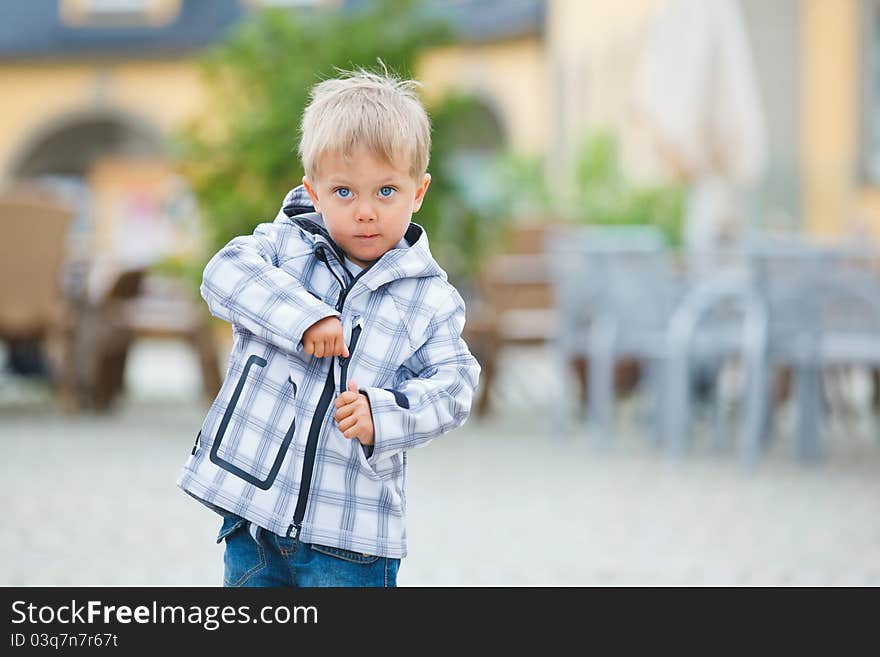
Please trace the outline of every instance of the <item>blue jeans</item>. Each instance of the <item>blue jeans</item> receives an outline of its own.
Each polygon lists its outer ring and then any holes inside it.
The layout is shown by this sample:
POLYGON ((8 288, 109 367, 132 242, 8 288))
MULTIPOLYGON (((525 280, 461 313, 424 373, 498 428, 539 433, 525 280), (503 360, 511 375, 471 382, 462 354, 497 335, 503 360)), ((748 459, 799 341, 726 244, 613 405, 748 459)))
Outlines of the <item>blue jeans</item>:
POLYGON ((395 587, 400 560, 359 553, 339 548, 301 542, 297 539, 282 537, 260 528, 257 533, 259 540, 255 541, 249 530, 247 521, 235 514, 225 515, 217 540, 226 542, 224 557, 224 587, 395 587))

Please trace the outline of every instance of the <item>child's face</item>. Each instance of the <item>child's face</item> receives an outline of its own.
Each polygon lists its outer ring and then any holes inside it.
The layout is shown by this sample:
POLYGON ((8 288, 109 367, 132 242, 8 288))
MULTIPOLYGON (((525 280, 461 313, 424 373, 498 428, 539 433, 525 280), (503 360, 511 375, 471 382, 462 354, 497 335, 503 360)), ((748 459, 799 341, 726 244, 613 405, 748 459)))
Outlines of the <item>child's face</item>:
POLYGON ((426 173, 420 181, 414 180, 407 168, 398 168, 364 149, 360 149, 345 159, 339 154, 326 154, 320 158, 318 169, 320 173, 313 179, 303 177, 303 183, 317 211, 322 214, 325 225, 333 239, 353 262, 364 268, 396 246, 408 228, 413 213, 419 210, 430 181, 430 175, 426 173))

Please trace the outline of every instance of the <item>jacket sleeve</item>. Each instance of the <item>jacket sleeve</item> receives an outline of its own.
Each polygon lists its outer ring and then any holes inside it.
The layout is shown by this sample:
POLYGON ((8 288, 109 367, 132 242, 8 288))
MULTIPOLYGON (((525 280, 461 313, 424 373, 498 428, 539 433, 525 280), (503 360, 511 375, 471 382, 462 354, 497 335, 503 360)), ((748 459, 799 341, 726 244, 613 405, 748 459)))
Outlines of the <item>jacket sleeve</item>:
POLYGON ((204 271, 200 292, 213 315, 245 329, 285 351, 291 353, 298 351, 302 335, 307 328, 324 317, 340 315, 335 309, 309 293, 295 276, 279 266, 278 255, 281 251, 285 240, 301 239, 298 229, 288 223, 277 221, 258 225, 253 235, 235 237, 209 261, 204 271))
POLYGON ((456 291, 452 294, 453 311, 439 312, 428 326, 428 339, 407 362, 417 375, 392 389, 370 387, 362 389, 369 399, 373 421, 375 445, 367 461, 372 464, 405 450, 424 446, 434 438, 461 425, 468 416, 480 374, 480 365, 471 354, 461 335, 465 320, 464 302, 456 291))

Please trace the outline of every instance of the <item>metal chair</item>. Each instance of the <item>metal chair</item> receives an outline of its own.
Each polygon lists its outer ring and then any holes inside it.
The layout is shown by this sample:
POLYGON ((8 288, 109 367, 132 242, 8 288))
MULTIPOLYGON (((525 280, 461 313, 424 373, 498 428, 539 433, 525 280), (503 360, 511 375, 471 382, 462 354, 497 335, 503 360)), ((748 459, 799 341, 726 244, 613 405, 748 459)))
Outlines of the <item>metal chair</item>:
MULTIPOLYGON (((587 419, 594 429, 597 444, 607 447, 613 433, 614 385, 615 363, 622 358, 635 359, 646 364, 647 387, 659 380, 652 362, 665 357, 665 331, 667 322, 681 289, 681 279, 676 273, 660 232, 652 226, 586 226, 558 228, 549 235, 546 243, 559 318, 555 347, 561 360, 568 360, 575 356, 585 356, 588 362, 588 394, 587 419)), ((570 410, 564 408, 560 418, 566 418, 570 410)))
POLYGON ((765 381, 760 387, 764 393, 760 411, 762 418, 750 440, 756 451, 768 440, 772 417, 771 385, 780 367, 791 367, 794 379, 795 429, 795 447, 797 458, 806 461, 818 461, 822 456, 820 437, 825 411, 822 381, 823 371, 828 366, 846 364, 880 364, 880 274, 858 264, 868 255, 876 262, 879 258, 860 249, 821 246, 796 241, 785 243, 768 243, 752 247, 749 253, 755 289, 764 297, 768 310, 768 333, 763 355, 765 381))
MULTIPOLYGON (((697 365, 740 358, 747 378, 739 438, 740 450, 744 461, 754 460, 755 451, 751 441, 762 419, 763 379, 760 375, 766 341, 767 319, 763 299, 754 291, 752 279, 744 273, 741 254, 733 247, 713 256, 701 253, 701 259, 712 258, 727 266, 706 280, 704 269, 695 280, 675 266, 659 233, 650 227, 593 227, 555 232, 547 244, 560 314, 557 350, 564 359, 581 350, 590 361, 589 419, 600 445, 607 445, 613 433, 614 394, 612 370, 614 362, 621 357, 637 358, 647 366, 643 390, 654 399, 653 412, 649 418, 656 440, 677 457, 685 455, 694 407, 691 390, 697 365)), ((714 396, 716 438, 725 431, 718 395, 714 396)))
MULTIPOLYGON (((689 290, 670 320, 668 335, 668 356, 665 384, 664 440, 673 454, 679 458, 686 452, 690 415, 690 363, 695 358, 719 360, 739 357, 745 372, 744 401, 738 441, 741 460, 750 466, 758 460, 759 448, 755 440, 763 425, 763 404, 766 396, 764 371, 768 321, 766 307, 748 275, 742 272, 723 272, 695 285, 689 290)), ((720 400, 716 397, 716 441, 726 430, 720 412, 720 400)))

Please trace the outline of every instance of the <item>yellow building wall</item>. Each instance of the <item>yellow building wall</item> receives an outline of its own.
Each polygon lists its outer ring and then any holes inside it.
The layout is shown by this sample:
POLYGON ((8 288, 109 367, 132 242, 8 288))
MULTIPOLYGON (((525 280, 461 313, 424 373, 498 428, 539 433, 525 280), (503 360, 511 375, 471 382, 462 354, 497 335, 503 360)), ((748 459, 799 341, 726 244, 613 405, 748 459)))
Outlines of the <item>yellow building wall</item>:
POLYGON ((585 135, 597 129, 610 129, 620 140, 621 156, 625 169, 638 178, 662 178, 665 167, 654 147, 651 134, 635 115, 632 100, 638 59, 643 43, 643 31, 649 21, 670 0, 628 0, 621 2, 585 2, 581 0, 548 0, 546 35, 549 64, 556 88, 548 100, 554 129, 552 157, 559 163, 559 173, 565 176, 580 141, 585 135))
POLYGON ((546 149, 550 133, 547 100, 551 91, 548 86, 544 46, 539 36, 534 36, 481 44, 464 44, 435 49, 423 56, 417 66, 416 76, 423 82, 423 89, 427 104, 454 88, 472 93, 480 98, 496 113, 511 147, 524 152, 539 153, 546 149))
MULTIPOLYGON (((152 127, 161 135, 167 135, 204 107, 206 96, 194 60, 183 59, 137 62, 44 62, 0 65, 0 96, 5 100, 0 106, 0 176, 9 176, 11 167, 33 141, 67 120, 80 115, 121 113, 152 127)), ((455 87, 477 94, 495 111, 512 146, 528 152, 543 152, 548 142, 547 89, 543 45, 538 36, 483 44, 463 45, 437 49, 422 58, 417 71, 428 102, 455 87)))
MULTIPOLYGON (((614 128, 624 139, 624 158, 638 169, 650 161, 649 142, 629 117, 629 95, 634 55, 641 25, 664 0, 629 0, 619 3, 598 3, 575 0, 549 0, 545 33, 483 43, 464 43, 432 50, 421 58, 416 69, 428 103, 455 87, 481 97, 499 118, 510 148, 528 154, 549 154, 553 161, 563 161, 559 156, 573 147, 584 127, 601 125, 614 128)), ((0 65, 0 176, 9 176, 11 167, 34 140, 67 118, 94 113, 122 113, 153 127, 160 135, 168 135, 206 102, 196 63, 191 59, 134 61, 50 61, 0 65)))
POLYGON ((867 230, 880 235, 880 202, 875 191, 863 188, 859 178, 859 153, 858 146, 859 120, 860 38, 858 0, 803 0, 802 81, 802 129, 804 226, 807 231, 821 237, 830 237, 860 230, 867 230))
POLYGON ((0 65, 0 122, 0 176, 8 177, 12 166, 34 139, 70 117, 95 113, 121 113, 151 127, 164 137, 202 107, 205 99, 195 63, 190 60, 152 60, 145 62, 60 63, 56 62, 0 65))
POLYGON ((631 110, 631 93, 642 26, 666 0, 629 0, 617 3, 584 2, 580 0, 548 0, 545 34, 482 44, 461 44, 432 51, 421 59, 417 72, 429 102, 452 87, 462 88, 480 96, 498 113, 513 150, 532 154, 548 154, 553 165, 547 173, 565 178, 570 168, 570 159, 580 137, 593 127, 611 128, 621 136, 624 162, 639 175, 655 177, 661 167, 649 136, 634 119, 631 110))

